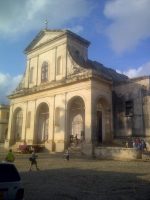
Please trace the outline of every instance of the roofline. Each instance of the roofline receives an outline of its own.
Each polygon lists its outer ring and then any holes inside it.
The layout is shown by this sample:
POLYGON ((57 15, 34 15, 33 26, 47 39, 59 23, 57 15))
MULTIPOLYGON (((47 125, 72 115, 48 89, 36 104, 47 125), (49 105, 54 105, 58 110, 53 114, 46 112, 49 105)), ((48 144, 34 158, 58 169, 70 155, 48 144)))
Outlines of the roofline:
POLYGON ((88 46, 90 45, 90 42, 84 38, 73 32, 69 30, 65 30, 66 33, 71 36, 76 38, 84 43, 88 46))
POLYGON ((130 84, 135 82, 138 81, 146 79, 149 79, 150 81, 150 76, 149 75, 147 76, 143 76, 132 78, 127 79, 126 81, 122 81, 122 82, 116 84, 115 87, 117 87, 121 85, 130 84))
POLYGON ((31 49, 35 42, 42 37, 46 32, 62 32, 62 34, 59 34, 61 35, 55 37, 52 39, 41 44, 40 46, 42 46, 51 41, 51 42, 59 38, 60 38, 65 35, 70 36, 77 39, 78 40, 83 43, 88 47, 90 44, 90 42, 82 37, 73 32, 69 30, 57 29, 52 30, 48 29, 43 29, 45 30, 41 30, 35 37, 27 47, 25 48, 24 53, 26 53, 30 51, 30 47, 31 49))
POLYGON ((138 77, 130 78, 131 81, 136 81, 146 79, 150 79, 150 75, 146 75, 148 76, 142 76, 138 77))

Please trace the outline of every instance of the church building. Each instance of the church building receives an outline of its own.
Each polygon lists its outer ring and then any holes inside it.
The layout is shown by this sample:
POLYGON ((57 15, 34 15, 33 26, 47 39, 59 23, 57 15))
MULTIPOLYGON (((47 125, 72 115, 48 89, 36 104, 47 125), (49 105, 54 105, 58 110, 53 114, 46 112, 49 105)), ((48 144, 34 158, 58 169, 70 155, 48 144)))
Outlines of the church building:
POLYGON ((91 152, 93 145, 98 146, 103 144, 110 145, 117 139, 129 137, 143 137, 148 139, 150 135, 150 81, 149 76, 130 79, 125 75, 117 73, 116 71, 88 58, 88 49, 90 42, 76 34, 68 30, 48 30, 46 29, 41 31, 25 49, 26 59, 26 68, 22 80, 16 89, 9 95, 10 103, 10 113, 8 131, 8 139, 4 142, 7 147, 22 143, 42 145, 50 151, 58 152, 62 152, 71 145, 74 139, 81 144, 83 152, 91 152))

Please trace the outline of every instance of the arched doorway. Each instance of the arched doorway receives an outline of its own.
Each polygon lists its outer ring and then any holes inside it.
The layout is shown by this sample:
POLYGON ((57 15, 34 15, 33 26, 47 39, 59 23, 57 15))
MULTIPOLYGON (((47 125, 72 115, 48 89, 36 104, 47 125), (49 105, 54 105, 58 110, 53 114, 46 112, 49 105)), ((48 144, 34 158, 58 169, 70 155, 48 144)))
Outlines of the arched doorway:
POLYGON ((83 99, 80 97, 74 97, 73 100, 72 98, 68 104, 68 122, 67 120, 68 128, 68 136, 69 144, 76 143, 76 144, 80 143, 81 138, 81 134, 85 133, 84 132, 85 126, 85 107, 83 99))
POLYGON ((110 142, 112 138, 111 137, 111 125, 110 118, 111 120, 110 113, 110 107, 106 99, 104 98, 99 98, 96 104, 96 142, 98 145, 104 143, 110 142))
POLYGON ((48 140, 48 133, 49 117, 49 108, 47 104, 45 103, 43 103, 39 105, 37 112, 37 118, 36 123, 37 121, 36 130, 37 130, 36 134, 35 141, 37 144, 41 144, 46 143, 44 142, 48 140))
POLYGON ((97 141, 98 143, 102 143, 103 137, 103 118, 102 105, 99 101, 96 108, 96 127, 97 133, 96 131, 97 141))
POLYGON ((22 130, 23 116, 23 112, 21 108, 17 108, 14 114, 14 124, 13 128, 14 126, 13 132, 14 138, 13 139, 14 143, 17 142, 21 141, 22 137, 22 130))

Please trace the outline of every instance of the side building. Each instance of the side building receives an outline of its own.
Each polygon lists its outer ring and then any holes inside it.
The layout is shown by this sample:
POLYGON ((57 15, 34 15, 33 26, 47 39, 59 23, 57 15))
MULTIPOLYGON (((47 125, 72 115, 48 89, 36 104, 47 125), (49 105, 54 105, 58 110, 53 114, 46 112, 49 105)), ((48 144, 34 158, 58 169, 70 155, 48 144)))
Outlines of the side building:
POLYGON ((0 143, 4 143, 8 136, 8 129, 9 113, 9 106, 7 105, 0 104, 0 143))
POLYGON ((131 79, 130 79, 124 83, 120 83, 119 85, 115 85, 114 88, 113 95, 114 125, 114 131, 115 129, 114 136, 116 138, 127 137, 143 137, 148 141, 149 141, 150 133, 150 76, 142 76, 144 77, 139 77, 131 79))

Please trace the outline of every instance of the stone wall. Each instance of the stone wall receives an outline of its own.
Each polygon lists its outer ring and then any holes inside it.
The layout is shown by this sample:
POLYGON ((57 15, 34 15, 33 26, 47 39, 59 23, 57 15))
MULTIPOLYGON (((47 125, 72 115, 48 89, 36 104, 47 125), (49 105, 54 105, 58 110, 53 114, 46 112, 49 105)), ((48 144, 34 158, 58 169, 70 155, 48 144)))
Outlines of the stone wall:
POLYGON ((114 147, 99 147, 95 148, 95 154, 96 158, 102 159, 106 159, 121 160, 129 160, 140 159, 142 158, 142 154, 141 151, 135 150, 137 149, 130 148, 114 147))
POLYGON ((149 112, 149 77, 140 77, 142 78, 133 79, 123 84, 118 85, 114 87, 113 100, 113 104, 114 124, 114 128, 115 132, 114 133, 115 137, 125 136, 129 136, 142 137, 149 136, 150 129, 149 120, 150 113, 149 112))

